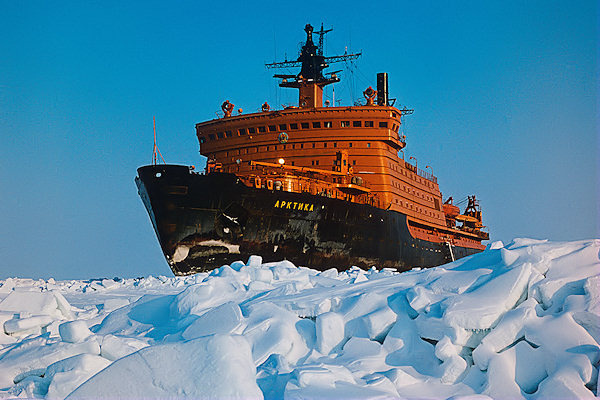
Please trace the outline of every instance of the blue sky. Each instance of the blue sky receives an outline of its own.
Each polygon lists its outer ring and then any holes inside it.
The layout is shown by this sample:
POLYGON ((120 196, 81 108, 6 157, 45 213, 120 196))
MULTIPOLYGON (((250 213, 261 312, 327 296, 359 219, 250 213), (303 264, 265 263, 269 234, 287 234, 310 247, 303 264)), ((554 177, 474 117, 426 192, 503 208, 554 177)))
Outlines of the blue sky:
POLYGON ((265 100, 273 105, 291 103, 298 99, 294 90, 279 89, 263 63, 296 56, 305 23, 334 28, 326 40, 326 52, 331 55, 351 51, 363 51, 363 57, 341 74, 342 82, 336 85, 336 98, 350 105, 368 85, 374 85, 376 72, 388 71, 391 96, 415 111, 402 125, 407 138, 406 157, 416 156, 420 167, 431 165, 444 195, 459 198, 475 193, 480 197, 491 238, 507 242, 516 236, 568 240, 599 237, 598 216, 599 30, 597 1, 387 2, 369 4, 364 2, 178 2, 0 2, 0 237, 0 279, 11 276, 60 279, 122 276, 171 275, 134 185, 136 168, 152 161, 152 116, 156 116, 159 147, 167 162, 202 166, 193 124, 212 118, 225 98, 248 112, 256 111, 265 100))

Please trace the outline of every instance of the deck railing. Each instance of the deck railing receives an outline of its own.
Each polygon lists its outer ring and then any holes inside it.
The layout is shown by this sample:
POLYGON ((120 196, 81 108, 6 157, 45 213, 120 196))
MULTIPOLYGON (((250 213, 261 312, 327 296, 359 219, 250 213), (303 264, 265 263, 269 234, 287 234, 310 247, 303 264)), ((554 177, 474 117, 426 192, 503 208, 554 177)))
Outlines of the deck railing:
POLYGON ((405 161, 404 160, 405 166, 405 167, 420 176, 437 184, 437 177, 436 177, 431 173, 430 173, 418 168, 415 166, 405 161))

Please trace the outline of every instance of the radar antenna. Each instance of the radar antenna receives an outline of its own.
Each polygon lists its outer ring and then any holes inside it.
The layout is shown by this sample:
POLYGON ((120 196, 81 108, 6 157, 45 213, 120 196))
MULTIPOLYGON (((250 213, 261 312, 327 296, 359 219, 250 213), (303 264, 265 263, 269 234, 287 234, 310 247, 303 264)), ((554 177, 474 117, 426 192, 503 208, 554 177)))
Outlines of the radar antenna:
POLYGON ((268 69, 302 67, 301 73, 309 70, 313 68, 305 68, 305 64, 314 64, 315 70, 310 72, 315 72, 316 76, 302 75, 304 79, 322 78, 322 70, 328 67, 330 63, 340 62, 350 60, 358 59, 362 54, 362 52, 349 54, 346 52, 342 55, 327 57, 323 57, 323 39, 325 34, 333 30, 333 29, 324 30, 322 25, 320 30, 313 33, 319 34, 319 47, 315 46, 312 39, 313 28, 311 24, 307 24, 304 29, 307 34, 307 40, 303 46, 299 57, 296 61, 286 59, 285 61, 264 64, 268 69), (321 61, 318 63, 314 62, 321 61))
POLYGON ((332 31, 333 30, 332 28, 330 29, 324 30, 323 28, 323 24, 322 22, 320 31, 314 32, 318 34, 319 34, 318 54, 318 55, 322 56, 323 54, 323 49, 324 35, 327 33, 332 31))
POLYGON ((339 62, 357 59, 361 56, 362 52, 350 54, 346 52, 342 55, 327 57, 323 56, 323 41, 324 35, 333 29, 329 29, 325 30, 322 25, 320 31, 314 32, 313 25, 306 24, 304 30, 307 36, 306 41, 302 47, 300 55, 296 61, 288 60, 264 64, 268 69, 279 68, 301 67, 300 72, 294 76, 279 74, 274 75, 274 77, 283 79, 278 86, 283 87, 300 88, 299 101, 300 107, 322 107, 322 92, 324 86, 341 81, 336 73, 325 74, 329 76, 324 76, 323 71, 331 63, 339 62), (319 35, 319 46, 315 45, 312 38, 313 32, 319 35))

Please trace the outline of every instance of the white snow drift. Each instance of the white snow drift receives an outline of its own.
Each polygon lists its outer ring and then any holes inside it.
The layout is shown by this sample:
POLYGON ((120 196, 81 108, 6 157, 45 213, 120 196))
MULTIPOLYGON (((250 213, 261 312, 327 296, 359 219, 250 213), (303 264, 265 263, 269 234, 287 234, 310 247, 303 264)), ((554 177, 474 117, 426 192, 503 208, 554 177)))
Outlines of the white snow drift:
POLYGON ((208 273, 188 277, 70 281, 38 280, 11 278, 0 283, 0 397, 71 398, 279 398, 294 399, 331 398, 594 398, 597 393, 600 352, 600 240, 555 243, 517 238, 509 246, 496 241, 484 252, 437 268, 397 273, 389 269, 364 271, 354 267, 343 273, 333 269, 322 272, 295 266, 288 261, 264 264, 258 255, 208 273))

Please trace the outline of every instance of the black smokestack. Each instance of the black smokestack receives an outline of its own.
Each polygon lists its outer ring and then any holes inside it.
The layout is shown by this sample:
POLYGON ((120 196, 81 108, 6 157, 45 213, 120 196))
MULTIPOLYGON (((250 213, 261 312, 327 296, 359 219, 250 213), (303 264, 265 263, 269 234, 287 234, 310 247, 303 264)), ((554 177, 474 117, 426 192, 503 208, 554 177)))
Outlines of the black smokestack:
POLYGON ((384 72, 382 73, 377 73, 377 104, 380 106, 388 106, 388 74, 384 72))

